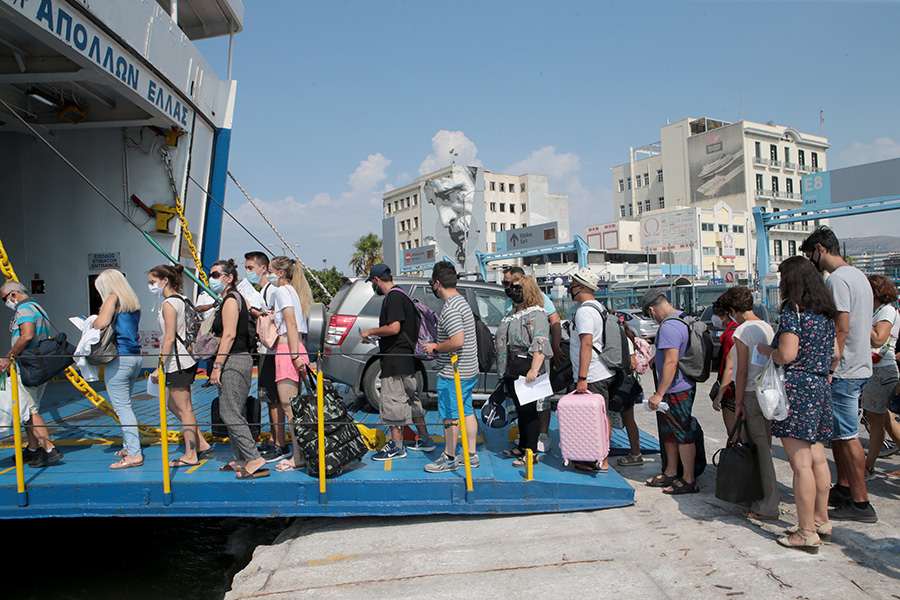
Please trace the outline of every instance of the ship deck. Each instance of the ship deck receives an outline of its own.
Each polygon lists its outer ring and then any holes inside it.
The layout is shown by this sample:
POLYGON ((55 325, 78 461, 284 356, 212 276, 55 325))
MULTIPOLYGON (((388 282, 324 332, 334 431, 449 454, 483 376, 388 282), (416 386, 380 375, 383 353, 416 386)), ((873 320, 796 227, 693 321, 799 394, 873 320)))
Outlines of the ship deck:
MULTIPOLYGON (((107 516, 242 516, 246 517, 544 513, 622 507, 634 503, 634 489, 611 468, 607 473, 585 474, 564 465, 559 453, 555 416, 550 428, 555 447, 534 468, 532 481, 526 481, 525 470, 512 467, 511 460, 502 457, 502 450, 509 447, 508 429, 480 429, 477 448, 481 466, 472 470, 473 492, 467 495, 464 469, 440 474, 425 474, 423 466, 438 457, 442 447, 436 412, 427 413, 426 421, 439 449, 427 454, 408 451, 406 459, 375 463, 369 456, 345 468, 344 474, 328 479, 324 497, 319 492, 319 480, 302 471, 274 472, 267 478, 243 481, 218 469, 232 458, 228 443, 217 443, 213 453, 194 467, 171 469, 171 495, 164 494, 162 448, 158 439, 143 438, 144 466, 117 471, 108 468, 121 444, 119 425, 66 382, 51 382, 46 390, 41 409, 54 441, 64 454, 61 460, 45 468, 24 467, 25 495, 18 494, 12 436, 0 441, 0 518, 107 516)), ((146 392, 146 381, 139 381, 132 402, 140 424, 159 423, 159 398, 146 392)), ((194 407, 202 429, 208 429, 210 419, 209 404, 216 395, 215 388, 202 388, 199 377, 193 388, 194 407)), ((627 454, 629 448, 623 431, 613 430, 610 454, 627 454)), ((659 452, 658 440, 641 432, 641 446, 644 453, 659 452)), ((378 415, 359 410, 354 417, 360 422, 377 428, 378 415)), ((176 444, 169 444, 170 458, 179 456, 176 444)), ((177 428, 177 422, 170 416, 169 428, 177 428)), ((104 396, 101 383, 95 389, 104 396)))

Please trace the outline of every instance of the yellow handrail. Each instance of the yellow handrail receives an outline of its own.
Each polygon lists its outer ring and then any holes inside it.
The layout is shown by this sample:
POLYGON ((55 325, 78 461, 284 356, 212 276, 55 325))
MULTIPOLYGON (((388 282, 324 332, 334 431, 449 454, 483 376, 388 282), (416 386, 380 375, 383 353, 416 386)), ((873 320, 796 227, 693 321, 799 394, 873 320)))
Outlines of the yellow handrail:
POLYGON ((319 493, 320 503, 327 503, 326 479, 325 474, 325 445, 324 422, 324 395, 323 372, 321 365, 321 352, 318 358, 316 373, 317 387, 317 417, 318 425, 317 429, 318 439, 318 448, 319 468, 318 472, 319 480, 319 493))
POLYGON ((458 413, 458 419, 464 459, 467 502, 471 502, 474 491, 473 487, 470 458, 467 433, 464 410, 464 404, 462 395, 461 382, 458 365, 458 356, 456 352, 451 355, 451 363, 453 368, 455 389, 457 401, 458 413))
POLYGON ((168 431, 167 420, 166 376, 162 360, 160 358, 158 370, 158 380, 160 403, 160 417, 162 437, 161 439, 163 478, 164 504, 168 506, 172 503, 171 480, 171 476, 169 466, 169 446, 166 440, 168 431))
POLYGON ((24 464, 22 452, 22 439, 19 403, 18 374, 17 375, 16 357, 11 357, 10 374, 10 381, 12 396, 12 422, 14 433, 15 457, 17 484, 17 490, 19 498, 19 506, 28 506, 28 501, 27 492, 25 488, 24 477, 24 464))

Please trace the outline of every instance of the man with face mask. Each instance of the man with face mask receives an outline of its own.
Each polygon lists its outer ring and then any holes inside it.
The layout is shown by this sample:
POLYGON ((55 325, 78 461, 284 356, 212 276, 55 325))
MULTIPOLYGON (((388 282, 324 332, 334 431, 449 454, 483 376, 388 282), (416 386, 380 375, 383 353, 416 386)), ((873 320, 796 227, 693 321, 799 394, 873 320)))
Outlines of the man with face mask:
MULTIPOLYGON (((0 296, 7 307, 15 313, 14 319, 11 325, 12 347, 0 361, 0 372, 9 373, 12 357, 20 355, 24 350, 35 347, 39 342, 51 336, 45 311, 27 295, 25 288, 20 282, 8 281, 0 287, 0 296)), ((27 409, 31 415, 27 423, 26 431, 28 444, 22 455, 31 467, 44 467, 61 459, 63 454, 51 441, 45 422, 39 413, 41 399, 46 387, 46 383, 36 387, 25 387, 20 377, 18 381, 19 400, 27 409)))
MULTIPOLYGON (((557 367, 564 361, 561 345, 562 330, 561 319, 553 302, 547 295, 542 292, 544 310, 547 314, 550 326, 551 346, 554 355, 552 360, 557 367)), ((538 452, 548 452, 553 445, 549 433, 549 428, 551 417, 551 411, 549 407, 545 409, 539 408, 538 415, 540 426, 540 433, 538 443, 538 452)), ((526 275, 523 267, 513 266, 505 268, 502 283, 506 291, 507 299, 505 306, 505 313, 509 313, 515 303, 521 302, 521 298, 515 299, 510 295, 514 293, 510 288, 511 277, 515 274, 526 275)))
POLYGON ((390 426, 391 438, 382 450, 373 455, 373 460, 382 461, 406 458, 406 449, 403 442, 403 426, 415 423, 419 435, 416 443, 409 449, 427 452, 434 450, 435 446, 428 433, 424 423, 424 409, 419 399, 416 378, 417 364, 413 354, 415 341, 418 337, 419 321, 418 313, 412 301, 400 287, 394 284, 390 268, 383 263, 373 266, 366 281, 371 282, 375 294, 384 298, 379 318, 379 327, 361 330, 361 335, 364 343, 373 343, 376 337, 379 345, 381 376, 381 391, 380 412, 383 423, 390 426))
POLYGON ((838 354, 834 356, 830 371, 832 382, 833 437, 831 442, 837 473, 837 483, 833 486, 829 495, 829 504, 836 508, 828 513, 831 519, 875 523, 877 519, 874 509, 868 501, 865 477, 865 453, 859 440, 858 425, 859 398, 863 388, 873 373, 870 344, 870 335, 874 301, 872 289, 865 275, 842 258, 838 239, 828 227, 818 227, 801 245, 800 249, 820 272, 829 274, 824 282, 834 298, 838 313, 834 321, 838 354))

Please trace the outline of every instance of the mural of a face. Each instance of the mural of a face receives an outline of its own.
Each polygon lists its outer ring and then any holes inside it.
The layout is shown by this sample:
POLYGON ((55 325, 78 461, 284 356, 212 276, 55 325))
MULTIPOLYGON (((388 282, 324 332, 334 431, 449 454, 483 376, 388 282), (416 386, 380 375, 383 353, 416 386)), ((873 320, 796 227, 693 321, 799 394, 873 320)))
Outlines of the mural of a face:
POLYGON ((425 201, 435 206, 441 225, 446 229, 451 241, 456 245, 456 259, 459 265, 465 265, 467 256, 467 243, 472 222, 472 216, 475 188, 475 174, 474 169, 464 168, 455 168, 444 177, 425 181, 423 192, 425 201))

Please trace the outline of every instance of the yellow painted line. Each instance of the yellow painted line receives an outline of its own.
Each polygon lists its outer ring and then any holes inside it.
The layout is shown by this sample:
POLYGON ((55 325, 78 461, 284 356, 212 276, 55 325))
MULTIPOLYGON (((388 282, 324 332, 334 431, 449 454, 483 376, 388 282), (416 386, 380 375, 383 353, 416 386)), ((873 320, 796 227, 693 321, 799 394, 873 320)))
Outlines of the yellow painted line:
POLYGON ((193 473, 194 471, 198 469, 210 459, 202 459, 198 464, 190 468, 185 472, 188 474, 193 473))
POLYGON ((0 470, 0 475, 2 475, 14 470, 15 470, 15 467, 11 467, 1 471, 0 470))
POLYGON ((392 460, 386 460, 385 463, 384 470, 387 471, 391 471, 392 469, 392 460))

